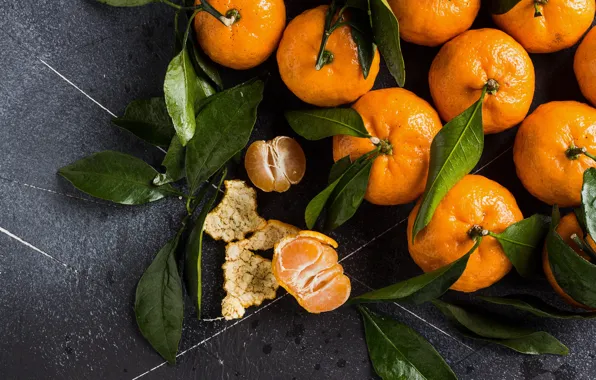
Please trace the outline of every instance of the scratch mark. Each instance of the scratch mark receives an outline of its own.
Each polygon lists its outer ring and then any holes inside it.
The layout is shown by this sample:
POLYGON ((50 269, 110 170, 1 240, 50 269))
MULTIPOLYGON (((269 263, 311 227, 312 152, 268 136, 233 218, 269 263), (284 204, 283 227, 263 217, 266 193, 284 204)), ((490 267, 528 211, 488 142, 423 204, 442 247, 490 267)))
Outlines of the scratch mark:
POLYGON ((511 146, 506 149, 506 150, 502 152, 492 159, 487 163, 475 171, 474 171, 473 175, 474 174, 478 173, 486 168, 512 149, 514 147, 512 146, 511 146))
MULTIPOLYGON (((232 324, 225 327, 211 336, 205 339, 185 350, 177 354, 176 358, 182 356, 221 334, 255 315, 271 306, 288 295, 288 292, 267 304, 258 309, 251 314, 243 318, 238 320, 232 324)), ((131 380, 136 380, 142 377, 167 364, 165 361, 160 364, 137 376, 131 380)))
POLYGON ((77 270, 60 260, 54 257, 24 240, 5 229, 0 226, 0 232, 6 235, 33 250, 41 254, 68 269, 73 271, 77 274, 77 270))

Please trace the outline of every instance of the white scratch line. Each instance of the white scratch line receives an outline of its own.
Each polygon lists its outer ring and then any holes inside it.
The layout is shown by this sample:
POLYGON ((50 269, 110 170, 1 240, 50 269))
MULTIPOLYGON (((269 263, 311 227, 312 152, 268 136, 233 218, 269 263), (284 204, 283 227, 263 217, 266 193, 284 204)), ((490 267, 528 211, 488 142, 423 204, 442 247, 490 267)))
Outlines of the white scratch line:
POLYGON ((0 228, 0 232, 16 240, 22 244, 35 251, 60 264, 65 267, 65 268, 70 269, 76 272, 76 270, 65 263, 57 259, 45 252, 29 243, 5 229, 1 227, 0 228))
POLYGON ((37 190, 47 192, 53 194, 84 201, 101 205, 113 207, 118 207, 112 204, 100 202, 90 199, 88 199, 64 193, 62 193, 49 189, 42 188, 34 185, 29 184, 15 180, 6 178, 0 176, 0 179, 20 185, 31 188, 37 190))
POLYGON ((514 146, 510 146, 504 151, 492 159, 486 164, 481 167, 472 174, 475 174, 481 171, 493 163, 505 154, 510 151, 513 147, 514 146))
POLYGON ((51 70, 61 78, 80 92, 97 105, 101 108, 107 112, 113 117, 117 117, 116 115, 89 95, 59 72, 42 59, 40 57, 39 59, 40 61, 51 70))
POLYGON ((407 220, 409 218, 405 218, 383 232, 366 243, 338 261, 340 263, 344 261, 358 252, 379 238, 383 236, 407 220))
MULTIPOLYGON (((265 309, 269 307, 285 297, 289 294, 286 293, 267 304, 258 309, 251 314, 237 321, 232 324, 225 327, 211 336, 207 338, 185 350, 177 354, 176 357, 177 358, 198 347, 202 345, 226 331, 248 319, 265 309)), ((168 362, 164 362, 137 376, 131 380, 136 380, 165 365, 168 362)))
MULTIPOLYGON (((392 302, 397 306, 423 322, 427 324, 448 337, 456 341, 470 350, 474 351, 474 349, 455 337, 421 317, 420 316, 401 305, 396 302, 392 302)), ((344 272, 347 275, 353 280, 359 283, 364 286, 370 290, 374 290, 373 288, 359 280, 352 275, 344 272)))

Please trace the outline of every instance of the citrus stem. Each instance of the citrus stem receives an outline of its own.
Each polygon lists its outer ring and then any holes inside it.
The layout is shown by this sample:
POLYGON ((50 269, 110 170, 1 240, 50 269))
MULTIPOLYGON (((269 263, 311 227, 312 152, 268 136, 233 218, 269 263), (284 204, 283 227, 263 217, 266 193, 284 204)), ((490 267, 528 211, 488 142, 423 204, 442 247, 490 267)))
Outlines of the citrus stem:
POLYGON ((543 15, 542 11, 540 7, 548 3, 548 0, 534 0, 534 8, 535 10, 534 17, 542 17, 543 15))
POLYGON ((475 239, 480 238, 486 236, 490 234, 490 232, 479 225, 473 225, 468 232, 468 234, 471 238, 475 240, 475 239))
POLYGON ((594 154, 589 153, 585 147, 580 148, 573 145, 572 144, 565 152, 567 158, 571 160, 575 160, 579 158, 579 156, 583 154, 584 155, 590 158, 595 161, 596 161, 596 156, 592 155, 594 154))
POLYGON ((590 246, 576 234, 572 234, 570 238, 575 242, 582 251, 588 255, 593 262, 596 262, 596 253, 592 248, 591 246, 590 246))
POLYGON ((206 0, 201 0, 202 9, 214 17, 218 20, 223 24, 228 27, 232 25, 241 19, 241 16, 238 10, 234 9, 231 9, 227 11, 225 16, 218 11, 206 0))
POLYGON ((335 1, 333 1, 328 10, 328 15, 327 13, 323 34, 319 51, 316 62, 315 67, 317 71, 322 69, 322 67, 333 62, 333 53, 326 49, 327 42, 332 33, 338 28, 347 24, 347 23, 343 21, 343 14, 346 10, 347 6, 341 8, 338 13, 337 20, 332 24, 333 15, 334 15, 336 7, 335 6, 335 1))
POLYGON ((392 155, 393 153, 393 147, 391 143, 387 140, 382 140, 377 137, 371 137, 370 139, 372 143, 376 146, 380 153, 381 154, 388 155, 392 155))
POLYGON ((492 79, 488 79, 485 85, 487 93, 491 95, 495 95, 498 91, 500 87, 500 85, 496 80, 491 78, 492 79))

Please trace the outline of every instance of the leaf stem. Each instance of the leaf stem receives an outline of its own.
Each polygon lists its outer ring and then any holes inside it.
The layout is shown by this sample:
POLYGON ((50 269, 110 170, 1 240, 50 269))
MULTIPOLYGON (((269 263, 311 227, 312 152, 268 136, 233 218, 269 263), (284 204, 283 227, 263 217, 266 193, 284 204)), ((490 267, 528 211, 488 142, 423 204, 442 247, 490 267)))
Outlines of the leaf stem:
POLYGON ((581 250, 589 256, 592 262, 596 262, 596 253, 589 244, 588 244, 583 240, 576 234, 571 234, 571 238, 578 246, 581 250))
POLYGON ((592 154, 587 151, 587 148, 583 147, 576 147, 573 143, 565 152, 566 155, 568 159, 573 160, 574 160, 578 159, 581 154, 582 154, 590 158, 595 161, 596 161, 596 156, 592 154))
POLYGON ((349 25, 349 23, 343 21, 343 14, 347 8, 347 5, 343 6, 339 11, 335 23, 333 23, 333 19, 335 12, 336 8, 336 4, 335 0, 333 0, 327 12, 323 36, 322 38, 320 47, 315 66, 316 70, 321 70, 324 65, 329 64, 333 61, 333 53, 325 49, 329 38, 332 33, 338 28, 342 26, 349 25))

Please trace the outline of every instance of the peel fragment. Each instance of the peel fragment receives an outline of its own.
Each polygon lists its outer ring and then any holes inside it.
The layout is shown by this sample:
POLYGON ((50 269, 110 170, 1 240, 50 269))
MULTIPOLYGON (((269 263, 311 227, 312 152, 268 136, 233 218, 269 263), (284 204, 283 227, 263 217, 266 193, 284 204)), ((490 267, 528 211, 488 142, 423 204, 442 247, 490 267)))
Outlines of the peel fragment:
POLYGON ((226 247, 226 261, 222 266, 224 273, 224 288, 227 294, 222 303, 222 315, 226 320, 242 318, 247 307, 260 305, 265 300, 275 299, 277 290, 279 286, 272 272, 271 261, 256 254, 252 251, 272 249, 277 242, 288 236, 298 234, 299 228, 274 220, 270 220, 250 237, 240 241, 229 243, 226 247))
POLYGON ((223 198, 216 208, 209 213, 205 221, 205 232, 210 235, 213 239, 228 242, 244 239, 247 234, 258 230, 266 226, 266 221, 257 212, 257 207, 256 190, 246 185, 245 181, 235 180, 229 180, 225 182, 225 193, 223 198))

